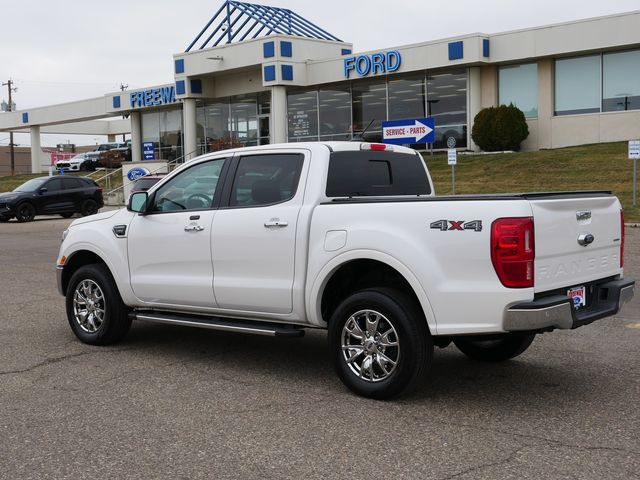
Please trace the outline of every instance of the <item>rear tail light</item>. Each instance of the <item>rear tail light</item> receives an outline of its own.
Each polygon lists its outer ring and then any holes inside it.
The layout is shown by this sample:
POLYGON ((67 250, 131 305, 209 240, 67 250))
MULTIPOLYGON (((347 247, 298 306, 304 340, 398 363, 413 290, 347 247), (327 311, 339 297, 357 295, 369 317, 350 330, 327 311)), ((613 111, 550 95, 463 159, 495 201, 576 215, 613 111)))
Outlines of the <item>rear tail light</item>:
POLYGON ((494 268, 500 281, 505 287, 514 288, 523 288, 534 287, 534 260, 535 256, 534 233, 534 223, 532 217, 518 217, 516 218, 499 218, 492 223, 491 230, 491 257, 494 268))
POLYGON ((624 214, 622 209, 620 210, 621 230, 621 234, 620 255, 620 267, 621 269, 624 265, 624 251, 625 235, 625 231, 624 214))

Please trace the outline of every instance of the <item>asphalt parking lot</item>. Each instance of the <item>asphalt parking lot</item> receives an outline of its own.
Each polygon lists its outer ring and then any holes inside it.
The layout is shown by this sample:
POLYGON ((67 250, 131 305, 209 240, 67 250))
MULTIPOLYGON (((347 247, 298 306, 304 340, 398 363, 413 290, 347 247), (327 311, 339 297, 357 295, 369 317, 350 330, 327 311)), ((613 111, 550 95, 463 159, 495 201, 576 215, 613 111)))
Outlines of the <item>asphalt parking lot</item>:
MULTIPOLYGON (((62 232, 70 220, 40 217, 32 224, 0 223, 0 479, 160 478, 289 479, 315 478, 502 479, 640 479, 640 293, 620 315, 574 331, 559 331, 539 336, 527 352, 514 361, 496 365, 473 363, 452 347, 437 351, 429 380, 413 395, 391 402, 367 400, 349 394, 328 365, 324 332, 310 332, 302 339, 269 338, 148 324, 135 324, 125 342, 111 347, 89 347, 76 340, 66 322, 63 298, 56 293, 54 264, 62 232)), ((625 275, 640 279, 640 228, 627 228, 625 275)))

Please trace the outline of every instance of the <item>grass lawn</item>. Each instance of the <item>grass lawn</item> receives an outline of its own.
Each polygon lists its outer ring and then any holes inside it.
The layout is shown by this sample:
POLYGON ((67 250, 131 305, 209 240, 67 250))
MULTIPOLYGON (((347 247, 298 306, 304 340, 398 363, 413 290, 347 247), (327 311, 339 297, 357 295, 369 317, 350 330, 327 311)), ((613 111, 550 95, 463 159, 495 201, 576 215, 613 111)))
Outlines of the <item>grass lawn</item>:
MULTIPOLYGON (((502 154, 470 155, 458 155, 458 163, 456 167, 456 194, 583 190, 611 190, 622 202, 625 213, 625 222, 640 223, 640 208, 632 209, 632 183, 633 161, 627 158, 628 142, 616 142, 558 149, 502 154)), ((451 167, 447 163, 446 154, 423 155, 434 179, 437 194, 442 195, 451 194, 451 167)))

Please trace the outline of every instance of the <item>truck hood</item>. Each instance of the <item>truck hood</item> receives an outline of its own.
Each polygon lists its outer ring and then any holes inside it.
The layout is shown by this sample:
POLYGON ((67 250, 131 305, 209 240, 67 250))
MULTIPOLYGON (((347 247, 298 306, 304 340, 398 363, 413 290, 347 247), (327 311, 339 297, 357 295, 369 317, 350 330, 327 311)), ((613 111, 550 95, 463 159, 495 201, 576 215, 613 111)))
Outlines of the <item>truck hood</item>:
POLYGON ((71 223, 70 227, 74 227, 80 225, 92 222, 104 220, 111 218, 120 212, 121 212, 122 208, 121 210, 111 210, 93 215, 88 216, 80 218, 76 220, 71 223))

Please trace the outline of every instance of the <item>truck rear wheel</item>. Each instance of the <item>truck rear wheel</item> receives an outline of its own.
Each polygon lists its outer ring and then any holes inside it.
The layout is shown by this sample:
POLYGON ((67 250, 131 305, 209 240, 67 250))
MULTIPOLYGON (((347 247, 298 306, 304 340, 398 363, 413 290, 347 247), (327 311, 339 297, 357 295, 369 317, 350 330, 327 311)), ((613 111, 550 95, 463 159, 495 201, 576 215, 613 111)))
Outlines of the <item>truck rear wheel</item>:
POLYGON ((128 309, 121 298, 112 275, 104 265, 96 264, 91 264, 79 268, 73 275, 69 283, 66 295, 66 310, 69 323, 74 333, 82 342, 94 345, 104 345, 119 342, 128 332, 131 325, 131 320, 128 316, 128 309))
POLYGON ((535 334, 510 333, 497 337, 484 337, 480 336, 466 337, 461 337, 454 339, 454 343, 460 351, 472 359, 487 362, 498 362, 508 360, 516 357, 526 351, 535 338, 535 334))
POLYGON ((425 375, 431 362, 433 354, 433 344, 423 314, 414 300, 398 291, 382 288, 373 288, 354 293, 347 298, 337 307, 330 321, 328 340, 333 363, 337 373, 344 384, 355 393, 369 398, 386 399, 411 391, 425 375))

